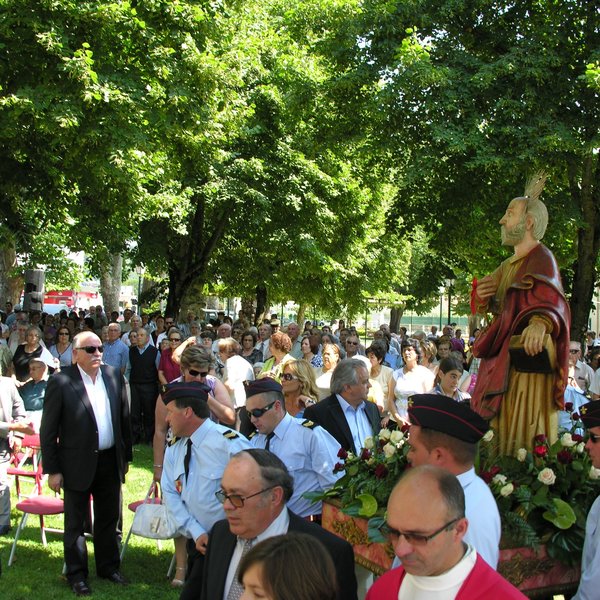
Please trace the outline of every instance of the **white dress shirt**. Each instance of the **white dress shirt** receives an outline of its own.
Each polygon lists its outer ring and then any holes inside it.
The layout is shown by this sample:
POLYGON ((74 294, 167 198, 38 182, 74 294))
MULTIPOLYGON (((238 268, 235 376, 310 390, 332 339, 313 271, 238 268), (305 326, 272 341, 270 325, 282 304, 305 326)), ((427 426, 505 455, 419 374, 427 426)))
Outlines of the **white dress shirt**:
POLYGON ((106 450, 114 446, 115 442, 111 414, 110 403, 103 379, 101 370, 98 371, 95 381, 77 364, 89 399, 93 410, 98 430, 98 446, 99 450, 106 450))

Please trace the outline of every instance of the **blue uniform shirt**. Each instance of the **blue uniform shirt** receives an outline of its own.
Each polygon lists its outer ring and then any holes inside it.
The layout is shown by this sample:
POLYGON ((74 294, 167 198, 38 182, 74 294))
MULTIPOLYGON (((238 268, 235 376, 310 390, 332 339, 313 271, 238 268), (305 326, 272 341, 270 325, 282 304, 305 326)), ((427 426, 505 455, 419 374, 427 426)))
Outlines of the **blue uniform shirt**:
MULTIPOLYGON (((270 442, 270 450, 281 459, 294 479, 294 492, 287 505, 292 512, 302 517, 321 513, 321 503, 313 503, 301 495, 307 492, 328 490, 342 474, 333 474, 333 468, 338 461, 337 454, 341 446, 326 430, 310 421, 296 419, 287 413, 274 430, 274 436, 270 442)), ((254 447, 264 449, 266 445, 266 435, 257 433, 249 440, 254 447)))
POLYGON ((163 471, 161 482, 165 502, 173 519, 179 528, 179 534, 195 540, 203 534, 208 533, 217 521, 226 518, 222 505, 214 495, 219 490, 224 469, 233 455, 251 447, 249 441, 240 433, 206 419, 190 438, 193 444, 187 480, 185 476, 184 461, 187 449, 187 437, 180 439, 165 451, 163 471))

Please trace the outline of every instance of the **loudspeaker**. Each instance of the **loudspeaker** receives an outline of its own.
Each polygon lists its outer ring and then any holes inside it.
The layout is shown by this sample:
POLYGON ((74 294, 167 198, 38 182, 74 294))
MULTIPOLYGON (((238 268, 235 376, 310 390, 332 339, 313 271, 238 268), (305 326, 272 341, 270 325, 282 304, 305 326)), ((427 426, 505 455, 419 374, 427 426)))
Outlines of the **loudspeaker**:
POLYGON ((29 311, 36 310, 41 312, 43 308, 44 289, 45 271, 37 269, 25 270, 25 283, 24 292, 23 311, 29 311))

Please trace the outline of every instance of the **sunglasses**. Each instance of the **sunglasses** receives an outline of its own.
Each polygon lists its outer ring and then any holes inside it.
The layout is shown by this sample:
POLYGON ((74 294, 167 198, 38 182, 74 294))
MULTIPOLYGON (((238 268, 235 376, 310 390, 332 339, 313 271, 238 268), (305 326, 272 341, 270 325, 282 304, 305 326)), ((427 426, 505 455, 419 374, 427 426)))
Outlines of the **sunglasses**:
POLYGON ((61 336, 66 336, 64 335, 68 336, 69 334, 69 332, 59 332, 58 335, 61 336))
POLYGON ((346 341, 346 344, 349 345, 357 346, 358 344, 358 342, 350 341, 346 341))
POLYGON ((104 349, 104 345, 97 346, 93 346, 89 345, 91 346, 86 346, 75 348, 79 350, 84 350, 86 353, 91 355, 98 351, 99 353, 103 353, 104 349))
POLYGON ((385 536, 392 545, 395 545, 399 540, 403 536, 407 543, 413 546, 424 546, 431 540, 437 536, 459 520, 459 518, 455 518, 441 527, 441 528, 429 535, 399 531, 390 527, 385 522, 380 528, 380 532, 385 536))
POLYGON ((196 377, 200 376, 204 378, 205 377, 208 375, 208 372, 195 370, 196 369, 189 369, 188 372, 192 377, 196 377))
POLYGON ((249 410, 246 409, 246 411, 250 417, 258 418, 262 417, 265 413, 271 409, 277 401, 273 401, 273 402, 263 408, 259 409, 260 408, 249 410))
POLYGON ((287 381, 298 380, 299 378, 295 375, 289 373, 285 373, 281 376, 283 380, 287 381))
POLYGON ((575 354, 579 353, 579 350, 575 349, 570 349, 569 352, 571 354, 575 354))
POLYGON ((600 435, 592 433, 593 432, 588 432, 588 435, 591 442, 594 443, 594 444, 599 442, 600 440, 600 435))
POLYGON ((244 497, 238 494, 232 494, 228 495, 222 489, 214 493, 218 501, 223 504, 227 500, 236 508, 243 508, 245 500, 249 499, 272 489, 278 486, 270 486, 258 492, 244 497))
POLYGON ((169 341, 181 341, 181 338, 177 337, 179 338, 169 338, 169 341))

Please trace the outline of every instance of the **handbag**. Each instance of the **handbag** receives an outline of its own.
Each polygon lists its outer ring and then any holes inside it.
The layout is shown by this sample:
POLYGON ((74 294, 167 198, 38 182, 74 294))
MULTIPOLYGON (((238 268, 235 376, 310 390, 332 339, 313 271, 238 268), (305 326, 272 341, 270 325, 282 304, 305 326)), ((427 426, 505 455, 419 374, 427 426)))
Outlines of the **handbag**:
POLYGON ((132 533, 139 536, 154 539, 173 539, 177 534, 178 528, 158 492, 158 484, 154 481, 150 487, 143 503, 139 505, 135 512, 132 527, 132 533))

